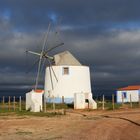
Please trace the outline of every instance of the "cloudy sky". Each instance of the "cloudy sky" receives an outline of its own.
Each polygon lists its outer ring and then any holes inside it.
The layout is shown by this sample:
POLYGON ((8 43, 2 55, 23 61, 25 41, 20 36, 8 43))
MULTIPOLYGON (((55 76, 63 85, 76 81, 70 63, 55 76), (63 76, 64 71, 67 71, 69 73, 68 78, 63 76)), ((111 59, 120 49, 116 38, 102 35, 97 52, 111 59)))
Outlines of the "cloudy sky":
MULTIPOLYGON (((26 49, 37 50, 42 46, 42 39, 50 21, 52 24, 52 30, 55 30, 55 26, 59 31, 59 37, 57 36, 56 42, 61 40, 66 44, 62 47, 54 51, 58 52, 68 50, 72 52, 79 60, 82 64, 90 66, 92 82, 93 93, 98 94, 107 94, 112 93, 119 87, 136 84, 140 84, 140 61, 140 1, 138 0, 0 0, 0 95, 3 95, 5 90, 6 91, 31 88, 34 83, 35 77, 35 73, 26 74, 27 67, 36 60, 29 55, 28 59, 25 53, 26 49)), ((53 44, 50 38, 51 42, 48 46, 53 44)))

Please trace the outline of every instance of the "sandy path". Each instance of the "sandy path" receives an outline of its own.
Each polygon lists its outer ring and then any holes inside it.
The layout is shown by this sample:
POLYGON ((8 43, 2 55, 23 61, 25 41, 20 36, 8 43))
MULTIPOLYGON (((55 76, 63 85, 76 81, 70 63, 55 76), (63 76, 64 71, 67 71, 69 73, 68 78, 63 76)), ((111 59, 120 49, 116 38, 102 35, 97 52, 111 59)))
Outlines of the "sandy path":
POLYGON ((140 140, 140 109, 134 109, 136 110, 113 111, 94 111, 90 112, 82 111, 77 111, 73 113, 67 113, 67 115, 50 118, 44 117, 23 117, 15 116, 11 117, 3 116, 0 117, 0 140, 31 140, 29 139, 38 140, 55 140, 59 139, 74 140, 125 140, 140 140), (84 115, 80 114, 85 114, 85 117, 84 115))

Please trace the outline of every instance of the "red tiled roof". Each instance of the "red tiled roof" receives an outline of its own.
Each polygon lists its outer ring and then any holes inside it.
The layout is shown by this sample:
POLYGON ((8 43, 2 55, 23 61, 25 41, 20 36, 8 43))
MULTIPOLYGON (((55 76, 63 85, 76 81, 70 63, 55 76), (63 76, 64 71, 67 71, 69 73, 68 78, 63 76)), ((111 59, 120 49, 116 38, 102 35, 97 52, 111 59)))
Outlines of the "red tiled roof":
POLYGON ((45 91, 40 89, 35 89, 37 90, 33 90, 37 93, 41 93, 45 91))
POLYGON ((131 85, 133 86, 129 86, 122 88, 116 89, 120 91, 127 90, 139 90, 140 89, 140 85, 131 85))

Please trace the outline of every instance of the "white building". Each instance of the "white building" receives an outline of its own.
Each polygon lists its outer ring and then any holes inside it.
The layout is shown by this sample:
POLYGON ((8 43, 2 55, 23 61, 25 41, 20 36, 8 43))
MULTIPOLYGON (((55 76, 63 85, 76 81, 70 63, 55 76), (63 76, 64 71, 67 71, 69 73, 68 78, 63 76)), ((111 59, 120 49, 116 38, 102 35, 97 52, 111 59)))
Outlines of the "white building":
POLYGON ((116 95, 116 99, 117 103, 121 103, 123 99, 123 102, 130 102, 130 100, 133 102, 138 102, 139 101, 140 93, 140 85, 135 85, 133 86, 128 86, 123 88, 119 88, 117 91, 116 95))
POLYGON ((79 93, 75 93, 74 96, 74 109, 89 109, 87 108, 93 109, 97 109, 97 103, 92 99, 92 95, 91 94, 79 93))
POLYGON ((26 110, 30 110, 32 112, 38 112, 42 111, 42 96, 44 92, 44 90, 33 90, 27 93, 26 94, 26 110))
MULTIPOLYGON (((88 94, 87 98, 86 99, 90 98, 91 101, 92 97, 91 86, 90 78, 90 74, 89 67, 87 66, 81 65, 81 64, 70 52, 66 51, 65 51, 54 56, 54 64, 52 67, 48 67, 46 68, 45 83, 45 94, 47 101, 48 102, 52 102, 61 103, 62 101, 62 97, 64 97, 64 102, 66 103, 70 103, 74 102, 74 94, 77 93, 81 93, 88 94), (53 97, 53 101, 52 99, 53 97)), ((96 106, 97 106, 95 102, 94 100, 95 107, 96 106)))

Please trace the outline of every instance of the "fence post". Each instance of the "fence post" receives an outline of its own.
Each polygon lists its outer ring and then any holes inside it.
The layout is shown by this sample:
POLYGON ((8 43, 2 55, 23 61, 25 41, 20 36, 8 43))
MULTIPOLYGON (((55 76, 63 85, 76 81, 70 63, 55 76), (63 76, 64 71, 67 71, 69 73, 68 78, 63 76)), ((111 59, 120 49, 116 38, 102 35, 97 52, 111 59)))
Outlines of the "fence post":
POLYGON ((2 100, 3 104, 3 110, 5 106, 5 97, 3 95, 3 102, 2 100))
POLYGON ((19 98, 19 111, 21 111, 21 95, 19 98))
POLYGON ((102 110, 104 110, 104 105, 105 101, 104 96, 103 94, 102 101, 102 110))
POLYGON ((64 96, 62 96, 62 103, 64 103, 64 96))
POLYGON ((53 95, 53 109, 55 112, 55 99, 54 101, 55 97, 53 95))
POLYGON ((43 97, 44 101, 43 99, 44 103, 44 111, 46 114, 46 105, 45 94, 44 95, 44 99, 43 97))
POLYGON ((8 98, 8 109, 10 112, 10 95, 8 98))
POLYGON ((2 100, 1 98, 0 103, 1 103, 0 108, 2 111, 2 100))
POLYGON ((140 92, 139 94, 139 108, 140 106, 140 92))
POLYGON ((13 106, 15 112, 15 95, 13 98, 13 106))
POLYGON ((122 92, 122 107, 124 104, 124 96, 122 92))
POLYGON ((132 109, 132 98, 130 93, 130 106, 132 109))
POLYGON ((114 111, 114 94, 112 94, 112 107, 114 111))

